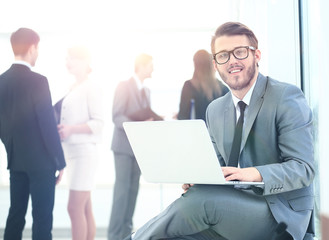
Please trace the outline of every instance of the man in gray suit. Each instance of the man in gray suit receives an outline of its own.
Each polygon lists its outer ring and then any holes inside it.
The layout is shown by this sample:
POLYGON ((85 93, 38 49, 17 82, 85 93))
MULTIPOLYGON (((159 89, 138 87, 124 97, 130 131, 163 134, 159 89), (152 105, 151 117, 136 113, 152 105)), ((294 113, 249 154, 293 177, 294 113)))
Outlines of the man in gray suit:
POLYGON ((313 232, 312 225, 313 195, 312 182, 314 174, 312 135, 312 115, 302 92, 295 86, 274 80, 259 73, 258 66, 261 56, 257 39, 252 31, 243 24, 234 22, 229 22, 220 26, 216 31, 212 41, 212 51, 214 58, 214 64, 222 79, 229 87, 231 92, 211 103, 207 110, 207 123, 210 135, 226 180, 253 181, 263 181, 265 184, 263 188, 252 187, 245 189, 220 185, 202 185, 184 184, 185 193, 165 210, 138 230, 132 239, 136 240, 173 239, 227 239, 231 240, 312 239, 313 232), (244 121, 241 140, 238 145, 237 164, 232 164, 230 156, 234 139, 236 123, 240 117, 244 121), (287 231, 281 236, 274 237, 279 224, 284 222, 287 226, 287 231))
POLYGON ((161 120, 161 117, 156 114, 151 110, 150 103, 150 90, 143 85, 144 80, 151 77, 153 70, 153 61, 152 57, 146 54, 141 54, 135 58, 135 75, 128 80, 121 82, 117 87, 113 103, 112 114, 113 121, 115 125, 112 142, 112 149, 114 154, 116 177, 114 189, 113 202, 108 233, 108 240, 115 240, 121 239, 131 233, 132 229, 132 219, 135 207, 139 186, 140 170, 135 158, 128 140, 123 128, 123 122, 130 121, 161 120))

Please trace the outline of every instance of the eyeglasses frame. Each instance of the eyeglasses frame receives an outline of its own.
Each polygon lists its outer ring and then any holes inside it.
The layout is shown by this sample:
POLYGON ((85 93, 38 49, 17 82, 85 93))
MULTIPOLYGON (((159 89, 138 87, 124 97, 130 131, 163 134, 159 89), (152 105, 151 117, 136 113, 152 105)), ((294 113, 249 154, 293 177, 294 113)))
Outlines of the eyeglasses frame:
POLYGON ((232 54, 235 58, 239 60, 243 60, 249 57, 249 50, 246 57, 244 58, 239 58, 235 56, 234 51, 239 48, 246 48, 248 51, 249 49, 255 51, 256 49, 255 47, 251 46, 239 46, 230 51, 221 51, 214 54, 213 53, 213 58, 216 63, 220 65, 226 64, 230 59, 231 55, 232 54), (222 63, 217 62, 216 55, 220 53, 223 53, 221 52, 226 52, 230 55, 227 56, 229 56, 226 62, 222 63))

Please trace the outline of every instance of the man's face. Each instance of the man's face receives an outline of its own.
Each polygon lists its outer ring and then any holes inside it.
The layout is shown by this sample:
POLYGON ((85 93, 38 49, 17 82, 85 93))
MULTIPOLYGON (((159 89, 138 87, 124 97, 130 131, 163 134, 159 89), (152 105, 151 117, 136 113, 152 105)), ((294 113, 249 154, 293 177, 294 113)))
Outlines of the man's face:
MULTIPOLYGON (((255 81, 257 76, 258 71, 257 64, 260 59, 260 52, 257 48, 255 51, 248 49, 249 55, 246 59, 240 60, 236 59, 231 52, 230 58, 227 63, 221 65, 214 62, 216 68, 223 81, 233 90, 239 91, 250 88, 255 81)), ((234 36, 224 36, 217 38, 214 45, 215 53, 223 51, 230 51, 238 47, 245 46, 250 46, 248 38, 244 35, 238 35, 234 36)))
POLYGON ((152 61, 143 67, 143 71, 145 78, 150 78, 152 77, 153 69, 153 61, 152 61))

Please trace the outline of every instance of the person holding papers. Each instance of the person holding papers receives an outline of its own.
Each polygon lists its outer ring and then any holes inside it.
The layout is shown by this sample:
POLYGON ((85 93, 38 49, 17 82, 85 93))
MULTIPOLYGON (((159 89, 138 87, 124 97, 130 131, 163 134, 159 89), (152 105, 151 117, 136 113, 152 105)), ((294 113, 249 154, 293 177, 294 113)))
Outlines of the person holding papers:
POLYGON ((215 66, 223 81, 229 86, 231 93, 215 100, 208 106, 206 116, 208 129, 226 180, 230 181, 235 180, 253 182, 264 182, 263 187, 241 188, 219 185, 206 185, 200 184, 184 185, 186 192, 166 209, 147 223, 126 239, 140 240, 171 239, 210 239, 247 240, 272 239, 282 223, 287 226, 285 239, 313 239, 314 234, 312 220, 313 204, 313 193, 312 182, 315 174, 314 167, 312 135, 313 130, 312 121, 312 113, 302 92, 298 87, 272 79, 263 75, 259 71, 259 64, 261 57, 257 38, 249 28, 239 22, 227 22, 220 26, 213 37, 211 45, 215 66))
POLYGON ((144 86, 144 80, 152 76, 153 68, 153 59, 150 55, 144 54, 139 54, 135 60, 135 74, 128 80, 120 82, 116 89, 113 104, 112 113, 112 117, 114 124, 114 130, 112 142, 112 148, 114 155, 116 177, 113 196, 113 201, 109 227, 108 230, 108 240, 117 240, 122 238, 131 233, 132 229, 132 220, 139 188, 140 170, 123 128, 123 123, 129 121, 163 120, 161 117, 151 110, 150 103, 150 90, 144 86))

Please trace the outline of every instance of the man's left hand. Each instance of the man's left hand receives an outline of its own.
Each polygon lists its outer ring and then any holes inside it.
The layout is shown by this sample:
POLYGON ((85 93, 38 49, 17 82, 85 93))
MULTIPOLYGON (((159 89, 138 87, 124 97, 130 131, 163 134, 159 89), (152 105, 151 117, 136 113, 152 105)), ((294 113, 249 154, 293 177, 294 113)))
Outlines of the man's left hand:
POLYGON ((257 168, 253 167, 246 168, 226 167, 222 167, 222 170, 226 181, 235 181, 233 180, 239 181, 256 182, 260 182, 262 181, 262 177, 257 168))

